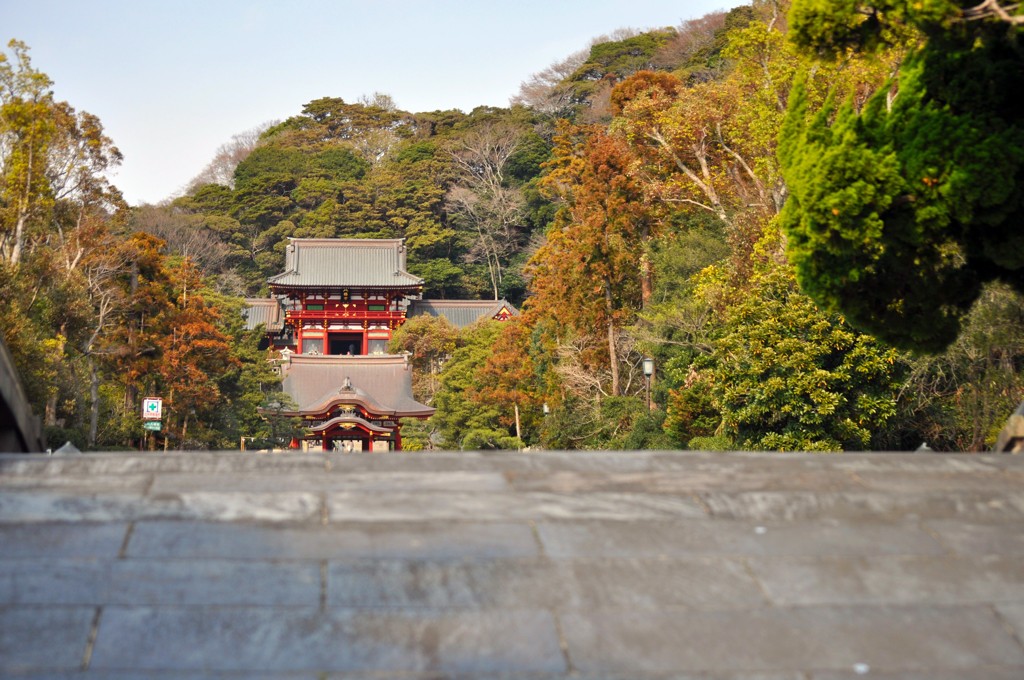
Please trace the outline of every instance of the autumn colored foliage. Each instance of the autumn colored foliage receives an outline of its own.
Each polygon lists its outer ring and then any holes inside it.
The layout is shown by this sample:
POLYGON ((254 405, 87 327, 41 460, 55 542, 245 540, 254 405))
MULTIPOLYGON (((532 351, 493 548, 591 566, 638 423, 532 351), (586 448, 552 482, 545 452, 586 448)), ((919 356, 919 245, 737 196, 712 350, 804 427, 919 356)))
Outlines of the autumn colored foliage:
POLYGON ((462 330, 432 316, 411 319, 395 333, 390 350, 411 357, 415 398, 438 409, 431 421, 404 426, 408 449, 671 448, 784 450, 897 449, 985 449, 1024 394, 1020 238, 1014 230, 1021 207, 1020 9, 1001 2, 965 9, 943 0, 911 3, 757 2, 651 31, 617 31, 527 79, 511 107, 411 114, 380 93, 354 102, 324 95, 292 117, 235 136, 175 201, 129 209, 106 177, 122 158, 96 118, 53 99, 50 79, 32 66, 26 45, 13 41, 0 61, 0 286, 0 327, 52 442, 68 438, 81 447, 235 448, 242 438, 279 446, 295 424, 260 418, 257 407, 283 403, 277 376, 256 330, 244 330, 242 297, 266 293, 266 278, 281 271, 288 237, 404 238, 411 272, 426 279, 426 297, 507 299, 523 312, 509 322, 483 321, 462 330), (143 431, 138 402, 150 394, 164 396, 167 416, 159 433, 143 431))

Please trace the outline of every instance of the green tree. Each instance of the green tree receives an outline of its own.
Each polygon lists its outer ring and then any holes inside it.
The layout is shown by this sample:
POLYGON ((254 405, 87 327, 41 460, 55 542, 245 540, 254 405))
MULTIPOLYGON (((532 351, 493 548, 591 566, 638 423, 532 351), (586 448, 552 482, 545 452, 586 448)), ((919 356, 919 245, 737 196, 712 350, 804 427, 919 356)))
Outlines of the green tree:
POLYGON ((253 430, 253 445, 258 448, 275 449, 282 449, 290 447, 295 439, 301 436, 304 430, 301 418, 285 415, 289 411, 294 412, 297 406, 289 394, 278 391, 265 393, 262 403, 258 406, 262 424, 253 430))
MULTIPOLYGON (((206 303, 216 313, 211 318, 219 331, 228 339, 230 357, 212 376, 217 384, 221 402, 213 414, 209 427, 213 435, 210 444, 219 448, 233 448, 240 445, 241 437, 251 437, 258 443, 266 443, 272 439, 269 418, 260 414, 259 409, 272 402, 284 403, 280 375, 267 350, 259 348, 266 335, 263 326, 246 330, 242 311, 246 307, 243 299, 211 291, 204 286, 202 294, 206 303)), ((276 421, 274 426, 289 442, 293 432, 276 421)))
POLYGON ((0 254, 5 262, 17 266, 23 258, 24 251, 47 225, 46 218, 53 204, 53 190, 47 178, 49 148, 57 130, 53 114, 55 103, 50 89, 53 83, 45 74, 33 69, 26 44, 13 40, 8 45, 17 64, 13 64, 6 54, 0 54, 0 180, 0 254))
POLYGON ((521 444, 510 434, 504 410, 496 403, 474 399, 473 395, 480 389, 480 371, 490 357, 493 345, 502 331, 502 323, 494 321, 484 321, 466 328, 460 333, 461 346, 453 352, 446 363, 434 401, 437 411, 431 420, 443 439, 443 445, 447 448, 472 449, 487 449, 518 448, 521 444))
POLYGON ((856 326, 902 347, 937 352, 955 340, 964 316, 989 281, 1000 281, 1024 291, 1024 237, 1017 228, 1024 214, 1024 115, 1019 99, 1024 77, 1019 8, 992 1, 968 10, 949 0, 873 2, 855 11, 850 3, 794 0, 791 16, 794 38, 804 49, 827 55, 845 55, 848 49, 870 49, 917 31, 918 45, 905 59, 896 78, 859 110, 851 102, 814 114, 804 93, 792 99, 778 154, 791 192, 782 221, 801 286, 825 307, 842 311, 856 326))
POLYGON ((896 352, 853 330, 840 317, 819 312, 811 299, 801 294, 776 239, 769 234, 758 246, 761 258, 755 267, 752 287, 727 309, 723 328, 706 363, 704 379, 708 384, 723 420, 717 434, 725 434, 743 448, 774 450, 870 450, 873 437, 895 413, 899 366, 896 352))
POLYGON ((1015 409, 1024 393, 1024 337, 1021 330, 1024 319, 1024 298, 1005 285, 993 284, 987 287, 964 320, 961 333, 947 349, 940 353, 908 358, 909 374, 902 386, 897 426, 892 433, 900 438, 893 443, 893 448, 916 448, 924 441, 934 450, 967 451, 985 451, 991 449, 1009 414, 1015 409))
POLYGON ((432 405, 439 387, 442 370, 451 355, 461 344, 459 331, 444 318, 427 315, 419 315, 408 320, 394 332, 389 347, 391 353, 409 353, 413 371, 413 397, 425 405, 432 405))
POLYGON ((6 299, 4 321, 0 329, 24 379, 36 412, 42 415, 45 427, 57 437, 72 439, 80 446, 95 444, 101 380, 97 359, 105 338, 115 324, 122 300, 116 279, 124 265, 115 231, 122 226, 126 208, 118 192, 105 177, 122 159, 97 118, 52 98, 52 80, 32 66, 25 43, 10 41, 11 57, 0 53, 0 290, 6 299))
POLYGON ((662 29, 639 33, 623 30, 624 35, 619 40, 601 40, 592 45, 585 61, 566 79, 570 95, 570 102, 576 106, 578 117, 587 123, 606 122, 610 113, 609 101, 610 91, 615 82, 626 78, 636 72, 652 68, 655 55, 677 33, 672 29, 662 29))

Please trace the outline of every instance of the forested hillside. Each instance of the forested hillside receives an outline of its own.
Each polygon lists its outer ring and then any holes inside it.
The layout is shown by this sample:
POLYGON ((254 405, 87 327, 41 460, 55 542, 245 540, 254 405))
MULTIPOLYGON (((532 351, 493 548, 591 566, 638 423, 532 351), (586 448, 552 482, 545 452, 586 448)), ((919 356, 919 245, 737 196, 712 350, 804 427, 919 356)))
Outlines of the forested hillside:
MULTIPOLYGON (((482 324, 460 332, 429 316, 411 320, 395 335, 392 350, 413 352, 417 398, 439 409, 430 422, 406 424, 406 446, 457 448, 737 448, 767 450, 911 449, 982 450, 1022 397, 1023 303, 1014 289, 1015 262, 977 280, 972 299, 934 305, 936 333, 897 331, 928 320, 929 276, 959 257, 942 239, 926 256, 864 262, 850 252, 898 253, 896 245, 873 246, 881 210, 926 200, 896 182, 942 182, 960 168, 940 167, 856 155, 881 138, 877 121, 913 90, 903 70, 937 34, 928 22, 893 21, 880 38, 855 44, 838 10, 831 25, 797 2, 790 31, 784 2, 759 2, 657 30, 617 32, 527 78, 509 107, 411 113, 379 92, 352 103, 330 95, 310 102, 292 117, 240 134, 222 147, 181 196, 160 206, 126 206, 104 175, 121 157, 98 120, 51 98, 48 78, 28 61, 28 47, 14 42, 0 68, 0 125, 3 183, 0 199, 0 285, 6 301, 0 325, 53 441, 70 439, 83 448, 140 446, 144 436, 138 414, 139 397, 159 393, 166 398, 165 432, 148 444, 176 448, 234 448, 244 435, 267 442, 287 436, 289 424, 260 419, 255 407, 280 401, 274 372, 241 321, 242 296, 266 294, 265 280, 282 269, 288 237, 405 238, 410 271, 426 280, 425 297, 509 299, 524 311, 511 322, 482 324), (847 285, 880 272, 881 287, 847 285), (644 376, 643 358, 654 359, 654 375, 644 376), (843 124, 865 136, 850 147, 851 136, 843 124)), ((933 211, 920 211, 928 239, 943 231, 933 211)), ((979 197, 991 216, 1013 191, 979 197)), ((1023 144, 1008 131, 1001 144, 1019 157, 1023 144)), ((1000 186, 1020 186, 1014 171, 1000 186)), ((980 19, 1012 30, 1000 17, 980 19)))

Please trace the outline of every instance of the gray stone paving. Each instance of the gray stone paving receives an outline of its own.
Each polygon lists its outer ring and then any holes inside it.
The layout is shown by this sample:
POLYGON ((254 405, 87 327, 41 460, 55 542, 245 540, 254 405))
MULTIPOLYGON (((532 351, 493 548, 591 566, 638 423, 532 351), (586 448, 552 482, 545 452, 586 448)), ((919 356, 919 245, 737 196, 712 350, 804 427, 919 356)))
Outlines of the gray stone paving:
POLYGON ((0 455, 0 677, 42 679, 325 680, 561 679, 600 680, 1020 680, 1024 673, 1024 457, 923 454, 722 454, 646 453, 440 454, 111 454, 62 457, 0 455))

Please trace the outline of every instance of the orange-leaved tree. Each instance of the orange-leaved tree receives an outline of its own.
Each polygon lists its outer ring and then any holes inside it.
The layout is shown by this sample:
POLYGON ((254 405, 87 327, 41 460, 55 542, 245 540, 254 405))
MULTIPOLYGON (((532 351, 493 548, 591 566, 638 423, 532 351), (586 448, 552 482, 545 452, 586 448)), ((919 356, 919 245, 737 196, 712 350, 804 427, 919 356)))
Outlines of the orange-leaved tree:
POLYGON ((165 449, 173 436, 181 446, 193 448, 203 446, 209 438, 207 429, 221 400, 218 378, 231 366, 238 366, 238 360, 232 354, 229 338, 217 328, 215 323, 219 316, 215 309, 207 305, 199 293, 200 283, 197 268, 186 258, 174 274, 176 286, 181 292, 175 305, 166 318, 164 334, 159 340, 161 358, 159 372, 165 394, 165 449))
POLYGON ((622 139, 608 135, 600 126, 561 125, 555 141, 555 149, 542 187, 563 204, 543 246, 534 255, 528 268, 533 296, 528 302, 529 318, 556 320, 561 340, 583 341, 582 361, 596 372, 608 375, 609 385, 600 390, 615 397, 622 394, 619 373, 619 346, 621 330, 643 305, 644 291, 649 289, 649 271, 644 249, 660 222, 645 197, 644 187, 631 172, 636 159, 622 139))
POLYGON ((517 439, 524 443, 524 431, 538 429, 543 399, 540 388, 540 377, 530 352, 532 329, 520 315, 505 322, 491 347, 491 352, 482 366, 476 372, 475 386, 469 390, 467 395, 469 399, 497 405, 503 425, 514 425, 517 439))

